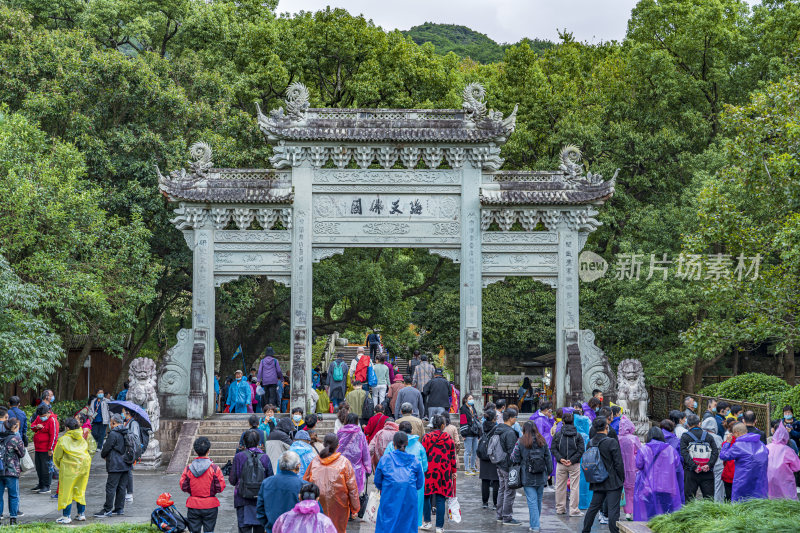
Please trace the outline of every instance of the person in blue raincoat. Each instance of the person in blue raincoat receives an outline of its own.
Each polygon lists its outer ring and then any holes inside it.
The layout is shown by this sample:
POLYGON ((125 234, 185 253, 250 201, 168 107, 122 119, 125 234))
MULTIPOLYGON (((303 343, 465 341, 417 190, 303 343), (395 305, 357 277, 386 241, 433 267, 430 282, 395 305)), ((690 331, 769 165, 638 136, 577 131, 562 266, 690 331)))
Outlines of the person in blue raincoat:
POLYGON ((418 498, 417 491, 424 487, 425 477, 419 460, 415 455, 405 452, 409 439, 405 432, 398 431, 394 435, 392 444, 395 450, 381 458, 375 472, 374 483, 382 495, 379 507, 375 533, 415 533, 419 526, 416 519, 418 512, 418 498))
MULTIPOLYGON (((405 421, 398 424, 399 432, 405 433, 408 437, 408 444, 406 447, 406 452, 411 455, 417 457, 421 465, 423 473, 427 471, 428 465, 427 454, 425 448, 421 445, 419 436, 411 434, 412 430, 410 422, 405 421)), ((417 527, 421 527, 423 522, 424 482, 423 486, 417 490, 417 527)), ((384 453, 384 457, 395 451, 394 444, 392 441, 386 448, 384 453)))
MULTIPOLYGON (((579 509, 588 509, 594 492, 589 489, 589 484, 586 480, 582 469, 581 468, 580 479, 579 502, 579 509)), ((585 447, 587 445, 589 438, 589 434, 591 422, 587 416, 579 415, 576 410, 574 414, 574 424, 578 432, 583 438, 585 447)))
POLYGON ((229 385, 227 393, 226 405, 230 406, 230 413, 247 413, 252 401, 252 391, 248 382, 243 379, 243 373, 240 369, 235 372, 235 380, 229 385))

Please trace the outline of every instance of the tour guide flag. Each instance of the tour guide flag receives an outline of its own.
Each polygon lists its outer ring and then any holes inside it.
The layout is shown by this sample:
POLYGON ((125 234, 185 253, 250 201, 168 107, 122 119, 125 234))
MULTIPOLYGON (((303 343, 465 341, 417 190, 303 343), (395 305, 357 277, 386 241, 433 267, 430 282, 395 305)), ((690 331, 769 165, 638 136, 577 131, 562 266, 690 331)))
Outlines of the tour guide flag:
POLYGON ((232 357, 232 361, 233 360, 238 356, 242 354, 242 350, 241 345, 239 345, 234 353, 232 357))

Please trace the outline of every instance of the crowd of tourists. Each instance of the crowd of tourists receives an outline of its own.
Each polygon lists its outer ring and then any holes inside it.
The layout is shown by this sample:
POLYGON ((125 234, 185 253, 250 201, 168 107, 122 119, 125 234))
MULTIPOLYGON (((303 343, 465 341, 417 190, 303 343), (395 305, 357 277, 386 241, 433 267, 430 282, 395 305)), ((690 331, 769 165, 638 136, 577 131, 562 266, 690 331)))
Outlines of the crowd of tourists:
MULTIPOLYGON (((229 465, 216 465, 209 457, 211 442, 203 435, 194 441, 195 457, 183 472, 178 487, 187 494, 185 518, 174 509, 170 493, 162 494, 153 515, 156 525, 171 527, 171 520, 182 521, 191 533, 215 530, 220 502, 217 495, 232 485, 238 530, 247 533, 303 531, 345 532, 349 521, 367 518, 376 523, 376 532, 444 531, 447 514, 458 515, 457 490, 458 452, 463 441, 465 477, 479 476, 483 512, 493 512, 498 524, 522 526, 512 513, 518 489, 525 493, 529 531, 540 531, 544 491, 555 492, 555 513, 583 518, 583 532, 589 532, 597 519, 615 533, 621 513, 629 520, 644 520, 673 511, 697 497, 736 502, 752 498, 797 498, 796 475, 799 470, 800 423, 787 405, 782 419, 771 422, 769 436, 755 426, 755 414, 723 401, 711 401, 703 414, 692 397, 640 440, 634 425, 617 405, 604 406, 601 390, 585 401, 553 410, 553 404, 530 393, 530 383, 522 387, 518 403, 538 406, 529 420, 521 420, 518 407, 502 399, 478 409, 476 399, 460 393, 427 356, 415 353, 405 377, 389 366, 380 349, 372 356, 361 350, 349 366, 338 357, 316 384, 335 407, 335 432, 317 435, 319 415, 291 406, 291 417, 277 417, 280 407, 270 402, 258 403, 261 413, 252 413, 229 465)), ((27 459, 37 471, 36 494, 52 494, 62 515, 56 522, 65 524, 75 520, 86 520, 85 493, 96 449, 106 465, 105 503, 93 517, 123 516, 126 501, 132 501, 132 467, 138 455, 131 447, 141 443, 141 429, 128 409, 113 414, 101 389, 87 405, 60 426, 52 410, 53 392, 46 391, 29 424, 18 397, 10 398, 10 408, 0 406, 0 490, 7 492, 12 525, 20 515, 19 476, 27 459), (26 451, 28 427, 33 431, 34 459, 26 451)), ((258 382, 271 402, 279 399, 277 387, 267 387, 259 367, 258 382)), ((277 378, 281 367, 275 363, 271 370, 277 378)))

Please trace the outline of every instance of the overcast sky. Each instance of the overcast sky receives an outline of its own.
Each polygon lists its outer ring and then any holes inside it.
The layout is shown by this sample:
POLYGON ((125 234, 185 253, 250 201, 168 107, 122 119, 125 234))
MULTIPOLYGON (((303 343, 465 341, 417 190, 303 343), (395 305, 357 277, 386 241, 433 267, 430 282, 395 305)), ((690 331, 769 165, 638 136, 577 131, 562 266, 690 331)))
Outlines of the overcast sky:
MULTIPOLYGON (((566 29, 572 32, 577 40, 592 42, 624 39, 631 10, 637 4, 636 0, 280 0, 278 12, 316 11, 329 6, 346 8, 351 14, 362 14, 386 30, 396 29, 405 30, 425 22, 431 22, 463 25, 487 35, 499 43, 514 43, 524 37, 558 40, 558 29, 566 29)), ((747 0, 752 5, 759 0, 747 0)))

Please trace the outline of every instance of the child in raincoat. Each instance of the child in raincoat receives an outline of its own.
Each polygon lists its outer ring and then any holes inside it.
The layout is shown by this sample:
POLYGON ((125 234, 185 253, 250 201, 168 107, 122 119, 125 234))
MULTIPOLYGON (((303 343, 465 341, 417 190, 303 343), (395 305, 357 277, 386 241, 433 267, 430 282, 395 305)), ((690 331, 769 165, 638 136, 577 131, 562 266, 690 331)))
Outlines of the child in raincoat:
POLYGON ((272 533, 292 533, 296 532, 311 533, 337 533, 336 528, 331 520, 321 512, 319 503, 320 491, 319 487, 313 483, 307 483, 301 488, 300 501, 293 509, 279 516, 272 528, 272 533))
POLYGON ((67 524, 72 521, 71 516, 72 502, 75 501, 77 505, 77 515, 76 520, 81 521, 85 520, 85 510, 86 502, 85 493, 91 466, 91 459, 96 450, 96 443, 90 434, 88 440, 84 438, 82 428, 77 420, 70 418, 65 423, 67 431, 58 441, 53 454, 53 461, 59 473, 58 509, 62 510, 62 517, 56 520, 59 524, 67 524))

